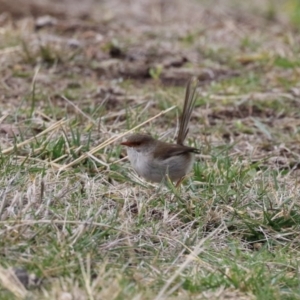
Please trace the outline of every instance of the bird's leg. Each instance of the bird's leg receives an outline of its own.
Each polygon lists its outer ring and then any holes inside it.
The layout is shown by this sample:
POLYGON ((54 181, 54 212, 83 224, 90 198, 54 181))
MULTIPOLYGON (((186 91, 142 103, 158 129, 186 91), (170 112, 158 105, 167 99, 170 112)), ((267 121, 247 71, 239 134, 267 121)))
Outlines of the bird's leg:
POLYGON ((185 178, 185 176, 184 176, 180 178, 177 182, 175 186, 177 188, 179 188, 181 184, 185 178))
POLYGON ((176 186, 170 178, 168 174, 166 174, 165 177, 165 184, 175 193, 176 193, 178 189, 177 188, 177 183, 176 186))

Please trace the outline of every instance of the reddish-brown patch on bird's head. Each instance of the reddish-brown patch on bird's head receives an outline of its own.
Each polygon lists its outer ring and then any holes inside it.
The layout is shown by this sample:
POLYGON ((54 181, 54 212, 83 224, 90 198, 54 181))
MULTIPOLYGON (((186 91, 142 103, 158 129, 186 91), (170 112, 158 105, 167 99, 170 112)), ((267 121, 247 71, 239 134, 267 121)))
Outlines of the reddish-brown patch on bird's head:
POLYGON ((125 142, 122 142, 119 144, 130 147, 137 146, 137 144, 133 142, 127 141, 123 141, 125 142))
POLYGON ((142 134, 133 134, 128 137, 126 141, 122 142, 121 145, 124 145, 130 147, 136 147, 150 143, 154 140, 150 135, 142 134))

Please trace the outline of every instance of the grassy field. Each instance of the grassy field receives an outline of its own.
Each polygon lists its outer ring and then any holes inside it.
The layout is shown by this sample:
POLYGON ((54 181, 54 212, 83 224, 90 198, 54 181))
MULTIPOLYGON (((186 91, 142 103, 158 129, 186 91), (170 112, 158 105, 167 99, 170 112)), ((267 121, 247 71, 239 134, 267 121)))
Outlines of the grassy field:
POLYGON ((300 190, 299 186, 300 126, 300 7, 297 0, 267 1, 176 1, 90 1, 80 8, 71 1, 52 2, 24 1, 20 3, 0 0, 0 20, 0 299, 57 299, 61 300, 102 299, 184 299, 300 299, 300 190), (174 141, 178 127, 178 117, 183 103, 185 84, 192 74, 198 76, 200 84, 196 106, 191 122, 187 144, 201 148, 192 172, 178 191, 171 185, 151 184, 138 177, 126 159, 126 150, 119 145, 129 130, 149 133, 166 141, 174 141))

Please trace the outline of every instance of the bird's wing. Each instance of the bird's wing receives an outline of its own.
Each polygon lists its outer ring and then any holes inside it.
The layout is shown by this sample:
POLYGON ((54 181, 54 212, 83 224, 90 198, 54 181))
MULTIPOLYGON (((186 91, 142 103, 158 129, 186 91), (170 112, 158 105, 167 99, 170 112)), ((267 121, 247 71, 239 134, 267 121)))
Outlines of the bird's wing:
POLYGON ((195 153, 199 153, 200 150, 196 148, 185 146, 183 145, 173 144, 161 142, 160 147, 157 147, 158 150, 154 151, 153 156, 155 158, 165 159, 169 158, 173 156, 176 156, 191 152, 195 153))

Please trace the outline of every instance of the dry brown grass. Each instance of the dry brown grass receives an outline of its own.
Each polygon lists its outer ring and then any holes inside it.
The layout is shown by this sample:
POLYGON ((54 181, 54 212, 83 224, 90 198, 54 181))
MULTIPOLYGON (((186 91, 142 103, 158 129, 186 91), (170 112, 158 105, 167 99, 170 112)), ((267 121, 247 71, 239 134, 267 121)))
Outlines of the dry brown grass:
POLYGON ((89 2, 83 9, 67 0, 49 7, 49 1, 24 1, 22 10, 15 2, 0 0, 0 25, 0 234, 1 240, 0 299, 35 299, 298 299, 299 278, 298 269, 299 245, 299 116, 299 41, 297 12, 300 8, 296 1, 254 1, 242 3, 232 0, 221 1, 216 5, 208 1, 114 1, 89 2), (202 149, 191 175, 179 192, 173 186, 153 185, 135 175, 117 141, 129 131, 139 129, 166 140, 174 138, 178 124, 178 112, 173 105, 182 106, 185 82, 192 75, 197 75, 201 83, 197 104, 192 118, 188 142, 202 149))

